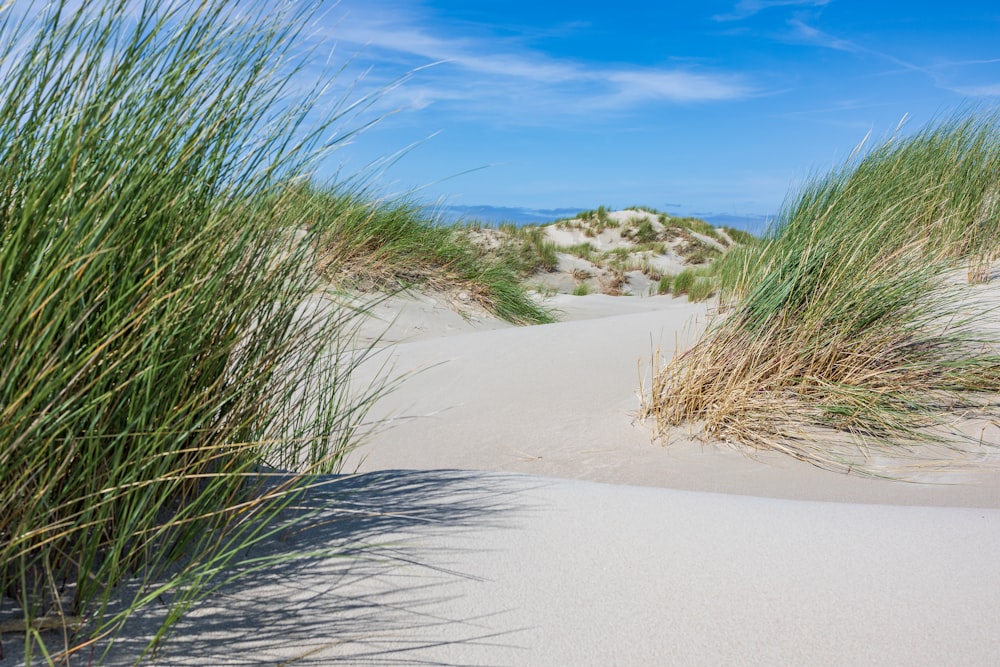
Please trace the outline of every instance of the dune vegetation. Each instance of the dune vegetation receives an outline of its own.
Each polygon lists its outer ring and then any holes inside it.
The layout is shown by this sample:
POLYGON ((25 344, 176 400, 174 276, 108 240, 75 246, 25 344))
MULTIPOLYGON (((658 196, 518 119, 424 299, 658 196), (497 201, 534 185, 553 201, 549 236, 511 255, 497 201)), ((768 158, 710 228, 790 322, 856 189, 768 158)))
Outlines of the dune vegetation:
POLYGON ((525 289, 526 277, 554 269, 563 254, 588 258, 573 291, 590 294, 603 270, 604 290, 620 292, 627 272, 646 272, 653 290, 706 298, 718 290, 731 311, 692 348, 658 371, 646 410, 663 429, 696 419, 713 436, 780 450, 832 468, 853 465, 799 435, 810 427, 848 433, 867 443, 919 444, 957 408, 992 410, 1000 384, 997 344, 976 329, 977 306, 961 301, 967 288, 947 280, 960 264, 974 284, 986 281, 1000 242, 1000 150, 996 118, 971 116, 888 142, 803 190, 763 241, 696 220, 636 209, 623 223, 602 207, 563 224, 626 242, 626 251, 557 246, 538 228, 500 229, 500 242, 480 226, 440 226, 415 203, 381 198, 358 185, 317 184, 312 171, 368 99, 346 102, 324 113, 322 80, 304 97, 298 87, 310 54, 297 51, 298 36, 310 23, 310 8, 279 15, 232 1, 105 2, 37 3, 0 9, 0 504, 0 632, 23 634, 28 662, 85 650, 120 630, 129 616, 147 605, 169 605, 151 648, 192 604, 230 576, 248 548, 286 526, 290 507, 321 473, 336 473, 364 433, 366 412, 385 387, 355 385, 352 373, 372 352, 353 337, 366 306, 337 306, 338 290, 382 295, 414 286, 459 293, 504 320, 526 325, 554 319, 525 289), (687 266, 675 276, 662 274, 649 257, 666 253, 687 266), (59 631, 59 648, 42 634, 59 631))
POLYGON ((284 510, 321 473, 336 472, 361 434, 366 411, 383 387, 351 385, 352 372, 369 354, 351 336, 366 307, 314 307, 319 294, 337 288, 324 277, 351 269, 352 280, 393 278, 392 290, 412 281, 460 284, 485 306, 511 321, 548 321, 501 262, 478 262, 478 251, 404 205, 386 204, 363 192, 311 185, 311 170, 355 116, 368 100, 345 101, 328 111, 318 105, 326 80, 304 95, 298 86, 309 55, 296 49, 312 9, 290 13, 250 12, 236 1, 33 3, 0 9, 0 385, 0 621, 3 633, 23 635, 27 658, 57 659, 41 630, 60 632, 62 652, 84 650, 95 638, 113 635, 136 609, 152 604, 171 607, 157 641, 188 607, 227 576, 246 549, 288 518, 284 510))
POLYGON ((415 286, 438 292, 463 292, 468 299, 501 319, 517 324, 539 324, 555 321, 551 313, 531 299, 522 283, 523 277, 534 268, 525 264, 524 254, 506 248, 501 252, 492 252, 476 240, 474 226, 449 226, 438 224, 426 214, 420 205, 405 201, 384 201, 364 191, 304 185, 290 190, 299 208, 295 217, 310 227, 316 224, 325 231, 319 236, 317 269, 331 284, 364 292, 391 292, 415 286))
POLYGON ((716 261, 733 248, 757 241, 751 234, 730 228, 717 228, 698 218, 673 216, 648 207, 631 207, 617 212, 601 206, 594 210, 582 211, 574 217, 540 225, 511 226, 502 224, 495 230, 479 230, 478 241, 489 240, 499 254, 512 258, 522 274, 522 282, 543 293, 560 292, 584 295, 598 292, 608 295, 649 295, 673 293, 693 301, 705 300, 715 294, 717 289, 714 271, 716 261))
POLYGON ((706 436, 760 449, 780 450, 825 468, 872 471, 870 455, 904 453, 921 458, 921 445, 937 443, 970 444, 956 424, 958 415, 998 415, 1000 384, 1000 349, 996 336, 981 325, 997 320, 996 304, 976 300, 977 285, 990 280, 990 263, 1000 255, 1000 124, 996 115, 968 113, 932 125, 909 136, 894 136, 856 157, 841 169, 813 179, 786 206, 762 242, 735 247, 714 266, 723 304, 730 309, 690 348, 656 370, 645 411, 662 437, 681 424, 696 424, 706 436))

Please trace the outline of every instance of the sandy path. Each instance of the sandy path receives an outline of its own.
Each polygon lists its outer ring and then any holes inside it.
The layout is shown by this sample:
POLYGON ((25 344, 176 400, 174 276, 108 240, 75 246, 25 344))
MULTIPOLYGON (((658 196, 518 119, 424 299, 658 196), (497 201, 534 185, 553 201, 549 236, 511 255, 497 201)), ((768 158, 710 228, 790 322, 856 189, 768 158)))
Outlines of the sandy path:
POLYGON ((623 298, 594 295, 585 297, 562 296, 554 304, 568 321, 546 326, 475 331, 447 336, 418 336, 387 349, 378 363, 390 358, 398 374, 413 373, 377 407, 372 417, 387 420, 388 426, 354 454, 351 465, 361 472, 395 468, 422 469, 455 468, 515 472, 614 483, 797 499, 874 503, 1000 507, 1000 471, 943 473, 925 477, 927 484, 896 483, 831 473, 777 454, 760 453, 754 460, 723 445, 707 445, 682 438, 666 447, 651 442, 650 427, 636 422, 640 373, 649 378, 651 352, 658 344, 669 357, 678 341, 687 342, 708 322, 707 306, 669 297, 623 298))

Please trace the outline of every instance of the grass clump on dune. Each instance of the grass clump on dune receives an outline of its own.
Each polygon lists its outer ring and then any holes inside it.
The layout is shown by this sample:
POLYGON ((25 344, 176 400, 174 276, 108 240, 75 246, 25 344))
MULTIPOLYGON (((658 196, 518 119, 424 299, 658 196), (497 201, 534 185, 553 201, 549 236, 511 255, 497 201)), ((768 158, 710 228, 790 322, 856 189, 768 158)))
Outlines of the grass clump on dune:
POLYGON ((498 227, 504 238, 504 251, 521 274, 528 275, 538 272, 554 272, 558 266, 558 246, 553 242, 548 240, 542 227, 535 225, 518 226, 514 225, 502 225, 498 227))
MULTIPOLYGON (((365 193, 303 185, 296 189, 295 204, 297 215, 322 231, 319 240, 317 269, 335 284, 365 289, 390 290, 419 286, 440 290, 463 291, 473 301, 499 317, 517 324, 536 324, 554 321, 552 315, 532 300, 520 283, 529 250, 500 248, 493 252, 471 237, 479 231, 471 227, 439 225, 428 219, 420 206, 403 201, 382 201, 365 193)), ((548 261, 547 248, 541 247, 541 261, 548 261)))
POLYGON ((702 219, 688 216, 689 217, 670 217, 668 223, 703 235, 711 238, 717 241, 722 241, 718 233, 713 226, 702 219))
POLYGON ((977 321, 997 314, 968 301, 969 287, 954 279, 955 271, 989 262, 1000 247, 1000 136, 996 117, 970 115, 932 126, 908 138, 894 137, 840 170, 812 181, 785 209, 762 242, 733 249, 716 264, 716 278, 732 311, 708 330, 694 346, 657 371, 645 413, 655 418, 659 432, 687 422, 699 422, 707 436, 758 448, 783 451, 818 465, 840 470, 865 468, 869 451, 913 453, 915 445, 962 439, 950 425, 957 410, 995 410, 1000 373, 997 341, 976 328, 977 321))
POLYGON ((308 475, 286 475, 272 482, 263 471, 294 462, 307 471, 336 471, 372 398, 349 394, 348 379, 365 351, 343 349, 353 313, 303 308, 317 286, 314 249, 330 228, 327 221, 306 220, 289 201, 290 183, 306 169, 333 117, 316 126, 303 124, 314 98, 298 98, 289 112, 279 113, 290 73, 280 70, 307 15, 254 18, 234 2, 180 2, 164 4, 86 3, 74 13, 59 3, 36 4, 21 24, 9 11, 1 15, 0 148, 0 451, 0 589, 4 627, 20 623, 28 663, 35 654, 55 660, 38 628, 42 621, 60 628, 65 651, 78 650, 96 637, 115 633, 127 616, 146 604, 169 605, 168 624, 213 585, 244 548, 267 534, 269 525, 309 482, 308 475), (116 584, 135 577, 144 583, 134 597, 111 607, 116 584))

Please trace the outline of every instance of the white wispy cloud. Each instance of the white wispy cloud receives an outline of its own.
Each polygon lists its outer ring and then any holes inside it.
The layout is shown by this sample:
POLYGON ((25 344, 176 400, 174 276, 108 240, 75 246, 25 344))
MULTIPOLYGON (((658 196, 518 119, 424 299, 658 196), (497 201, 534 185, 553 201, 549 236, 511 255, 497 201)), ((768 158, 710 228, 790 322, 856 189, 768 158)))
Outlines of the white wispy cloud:
POLYGON ((716 15, 712 18, 717 21, 735 21, 745 19, 765 10, 776 7, 821 7, 830 4, 831 0, 740 0, 730 13, 716 15))
POLYGON ((966 97, 1000 97, 1000 82, 996 83, 982 84, 968 86, 958 85, 948 88, 956 93, 966 97))
POLYGON ((850 52, 870 52, 869 50, 849 40, 832 35, 805 23, 802 19, 795 18, 788 21, 788 25, 793 29, 790 36, 793 41, 799 41, 835 50, 850 52))
POLYGON ((598 64, 557 57, 508 38, 473 36, 437 29, 428 20, 409 12, 368 12, 362 10, 349 13, 332 26, 326 38, 350 52, 358 53, 358 61, 373 62, 375 71, 390 72, 435 63, 397 92, 420 108, 434 104, 463 105, 463 110, 503 109, 506 114, 543 109, 550 114, 558 110, 571 114, 589 110, 628 110, 638 104, 650 102, 687 103, 739 99, 755 94, 753 86, 739 73, 702 71, 689 68, 662 68, 598 64), (418 85, 418 92, 404 90, 418 85))
POLYGON ((749 96, 751 92, 737 76, 708 75, 678 70, 669 71, 633 69, 600 73, 598 76, 616 84, 617 88, 613 95, 615 100, 624 103, 635 103, 658 99, 684 102, 689 101, 723 100, 749 96))
POLYGON ((990 81, 985 83, 969 84, 955 83, 962 77, 962 73, 977 66, 999 64, 1000 58, 955 60, 943 61, 927 65, 912 62, 883 51, 869 48, 853 41, 824 32, 806 23, 800 19, 793 19, 788 22, 792 29, 791 39, 824 48, 873 57, 891 64, 902 70, 920 74, 930 79, 936 87, 967 97, 993 97, 1000 96, 1000 83, 990 81))

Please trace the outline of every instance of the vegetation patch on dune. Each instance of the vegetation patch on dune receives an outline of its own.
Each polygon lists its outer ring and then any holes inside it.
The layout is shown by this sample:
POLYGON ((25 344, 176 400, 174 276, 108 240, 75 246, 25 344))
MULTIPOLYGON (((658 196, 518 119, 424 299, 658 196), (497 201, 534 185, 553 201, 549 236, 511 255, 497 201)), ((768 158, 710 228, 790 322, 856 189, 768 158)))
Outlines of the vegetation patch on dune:
POLYGON ((512 248, 525 259, 526 283, 540 286, 543 291, 551 290, 583 295, 597 291, 612 295, 655 295, 669 292, 674 277, 696 268, 699 278, 697 289, 687 289, 686 277, 681 278, 681 289, 675 292, 692 300, 704 300, 716 293, 714 274, 710 267, 722 255, 736 247, 757 242, 754 236, 738 230, 718 229, 698 218, 672 216, 648 207, 632 207, 618 212, 601 206, 594 210, 580 212, 577 216, 547 224, 518 227, 500 227, 496 245, 512 248), (561 266, 561 272, 573 274, 574 282, 563 280, 556 274, 561 266), (584 265, 561 262, 561 257, 581 259, 584 265), (581 280, 578 272, 585 270, 591 275, 581 280))
POLYGON ((350 342, 357 311, 309 307, 319 285, 315 251, 335 229, 328 217, 310 217, 294 195, 336 117, 308 123, 315 96, 284 100, 288 72, 274 68, 294 64, 297 31, 308 25, 308 14, 252 16, 240 2, 82 3, 74 13, 63 3, 36 3, 20 24, 7 5, 2 21, 0 101, 0 440, 0 587, 4 640, 17 629, 29 663, 36 657, 50 663, 86 647, 88 662, 102 660, 91 641, 112 635, 141 606, 163 606, 164 625, 153 639, 154 645, 185 610, 229 575, 247 547, 267 537, 316 472, 336 472, 378 390, 351 390, 351 374, 367 353, 350 342), (139 586, 115 588, 130 579, 139 586))
POLYGON ((737 246, 716 263, 715 276, 731 312, 708 329, 703 338, 657 371, 643 413, 655 419, 660 436, 683 424, 698 424, 706 436, 755 448, 779 450, 826 468, 869 471, 869 454, 921 453, 920 445, 967 441, 955 424, 960 413, 996 416, 1000 389, 1000 347, 995 335, 978 325, 997 319, 996 304, 977 302, 975 284, 990 279, 989 267, 1000 251, 1000 130, 995 116, 968 115, 929 127, 909 137, 892 137, 839 170, 813 180, 787 206, 763 241, 737 246))
MULTIPOLYGON (((320 274, 334 285, 364 292, 387 291, 418 287, 435 291, 460 293, 494 315, 516 324, 539 324, 553 321, 552 315, 530 297, 521 283, 524 273, 545 263, 544 246, 534 252, 492 248, 476 239, 474 226, 442 226, 427 218, 420 205, 404 201, 385 201, 364 192, 348 191, 300 184, 287 194, 287 205, 307 228, 323 230, 318 237, 316 267, 320 274)), ((523 244, 531 248, 540 242, 526 235, 523 244)))

